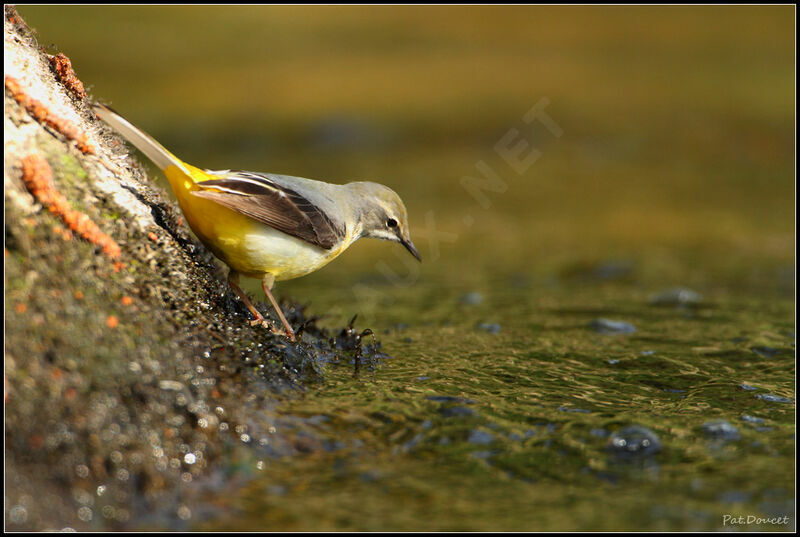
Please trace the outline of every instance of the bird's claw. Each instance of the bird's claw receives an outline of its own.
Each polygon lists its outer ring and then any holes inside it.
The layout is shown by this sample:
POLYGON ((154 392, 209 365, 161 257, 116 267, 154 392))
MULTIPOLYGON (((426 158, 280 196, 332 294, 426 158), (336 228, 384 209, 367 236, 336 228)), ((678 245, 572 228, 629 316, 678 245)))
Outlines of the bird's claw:
POLYGON ((273 334, 277 335, 286 336, 290 341, 294 342, 297 340, 296 335, 294 331, 290 329, 281 329, 276 327, 275 325, 264 318, 250 320, 249 322, 250 326, 256 327, 257 326, 263 326, 269 330, 273 334))

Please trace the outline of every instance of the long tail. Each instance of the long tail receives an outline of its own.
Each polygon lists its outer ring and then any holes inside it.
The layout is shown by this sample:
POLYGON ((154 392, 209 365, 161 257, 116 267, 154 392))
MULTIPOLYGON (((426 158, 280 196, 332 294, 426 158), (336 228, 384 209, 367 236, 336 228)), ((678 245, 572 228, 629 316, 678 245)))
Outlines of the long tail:
POLYGON ((100 104, 93 104, 94 110, 98 116, 112 127, 143 153, 156 165, 163 170, 170 166, 176 166, 186 171, 184 164, 176 157, 167 150, 151 136, 128 121, 108 106, 100 104))

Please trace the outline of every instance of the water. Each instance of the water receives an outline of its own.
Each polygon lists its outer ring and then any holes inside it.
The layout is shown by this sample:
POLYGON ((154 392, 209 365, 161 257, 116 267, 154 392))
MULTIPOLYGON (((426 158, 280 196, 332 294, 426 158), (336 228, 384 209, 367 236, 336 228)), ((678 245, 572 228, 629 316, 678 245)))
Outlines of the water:
POLYGON ((256 450, 235 456, 235 478, 213 478, 192 505, 172 510, 190 528, 252 530, 713 530, 733 528, 728 516, 789 517, 738 528, 781 530, 794 529, 795 337, 793 27, 787 9, 461 9, 457 17, 435 8, 339 9, 194 9, 192 25, 219 27, 214 43, 196 42, 198 32, 174 33, 188 17, 171 7, 141 18, 100 10, 26 6, 19 9, 45 38, 57 42, 95 91, 193 165, 268 171, 336 181, 375 179, 398 190, 410 212, 412 236, 425 261, 419 266, 399 245, 362 240, 323 271, 276 286, 276 292, 303 301, 330 326, 341 326, 358 312, 357 329, 371 328, 391 358, 355 372, 352 364, 328 365, 323 382, 309 383, 302 394, 278 396, 277 413, 299 427, 284 432, 302 454, 278 459, 256 450), (157 44, 136 40, 141 51, 130 55, 128 31, 141 36, 139 20, 168 25, 157 44), (554 124, 529 119, 533 109, 547 111, 554 124), (83 22, 78 40, 65 18, 83 22), (125 32, 100 33, 123 19, 125 32), (484 189, 473 187, 483 177, 498 178, 484 189), (527 144, 516 158, 508 151, 521 141, 527 144))
POLYGON ((785 310, 761 302, 710 302, 689 312, 678 308, 661 309, 648 304, 646 294, 627 284, 563 285, 519 290, 500 280, 486 295, 487 307, 461 304, 453 293, 450 314, 438 323, 417 323, 380 335, 386 349, 394 356, 371 374, 353 378, 351 367, 340 366, 322 387, 313 387, 301 398, 283 402, 284 413, 317 418, 314 434, 338 444, 292 460, 270 461, 229 507, 239 513, 202 527, 380 530, 682 529, 713 530, 722 528, 724 514, 777 512, 792 518, 794 429, 793 404, 764 401, 757 395, 774 392, 793 398, 792 301, 784 301, 785 310), (585 305, 598 295, 614 294, 617 299, 604 299, 603 315, 616 315, 637 324, 636 334, 600 335, 589 326, 599 311, 585 305), (750 349, 753 341, 767 337, 785 358, 764 358, 750 349), (490 334, 473 327, 490 310, 503 329, 490 334), (761 429, 744 415, 763 418, 770 429, 761 429), (743 390, 741 384, 751 378, 757 390, 743 390), (773 321, 766 321, 763 311, 776 309, 773 321), (278 482, 281 494, 266 492, 278 482), (724 428, 713 423, 722 418, 728 422, 724 428))

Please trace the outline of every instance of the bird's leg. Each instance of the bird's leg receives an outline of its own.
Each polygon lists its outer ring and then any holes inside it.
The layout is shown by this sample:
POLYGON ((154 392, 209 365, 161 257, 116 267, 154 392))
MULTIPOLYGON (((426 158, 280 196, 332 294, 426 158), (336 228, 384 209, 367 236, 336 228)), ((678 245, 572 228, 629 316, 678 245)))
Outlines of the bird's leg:
POLYGON ((231 269, 228 276, 228 282, 230 286, 236 293, 253 315, 256 318, 250 322, 251 326, 261 325, 265 323, 264 317, 258 312, 238 285, 239 274, 231 269))
POLYGON ((271 293, 271 289, 274 284, 274 276, 267 272, 262 279, 262 288, 272 304, 284 326, 287 335, 291 341, 295 341, 295 333, 286 319, 276 300, 271 293))

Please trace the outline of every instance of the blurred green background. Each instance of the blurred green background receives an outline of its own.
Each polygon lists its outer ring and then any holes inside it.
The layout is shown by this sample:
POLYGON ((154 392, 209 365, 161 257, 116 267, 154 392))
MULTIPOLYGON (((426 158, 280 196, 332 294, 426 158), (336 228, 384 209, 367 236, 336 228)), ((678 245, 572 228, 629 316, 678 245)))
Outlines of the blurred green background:
POLYGON ((373 327, 394 360, 363 384, 341 370, 324 386, 283 407, 288 414, 324 416, 336 441, 356 438, 375 452, 355 451, 352 469, 331 454, 283 461, 236 501, 224 529, 720 529, 724 513, 793 513, 794 381, 795 8, 791 6, 640 7, 636 6, 357 6, 171 7, 19 6, 19 12, 51 51, 65 52, 95 99, 107 102, 186 161, 200 167, 274 172, 336 182, 371 180, 388 184, 406 200, 414 240, 426 262, 419 266, 396 244, 361 240, 328 267, 301 279, 278 283, 277 294, 312 302, 312 311, 340 324, 360 312, 359 324, 373 327), (608 433, 633 422, 657 432, 665 447, 654 465, 623 468, 606 450, 608 433), (518 174, 494 148, 511 129, 541 156, 518 174), (486 191, 486 209, 461 186, 482 161, 507 185, 505 192, 486 191), (688 287, 703 294, 701 307, 656 308, 647 297, 670 286, 688 287), (474 419, 449 420, 423 395, 452 394, 476 400, 474 419), (742 441, 712 444, 702 427, 709 418, 726 419, 740 428, 742 441), (590 320, 605 316, 634 323, 639 332, 615 338, 588 329, 590 320), (539 123, 525 124, 524 115, 540 102, 564 133, 557 138, 539 123), (743 382, 784 398, 775 404, 740 388, 743 382), (761 429, 740 421, 744 412, 764 419, 761 429), (285 496, 267 493, 277 481, 289 491, 285 496), (495 435, 490 450, 475 427, 495 435), (386 478, 361 479, 369 471, 386 478), (353 434, 353 423, 370 424, 353 434))
MULTIPOLYGON (((414 229, 425 235, 425 215, 432 210, 436 228, 456 235, 444 237, 441 260, 424 236, 416 240, 427 262, 421 273, 475 285, 482 275, 523 270, 549 273, 573 259, 622 257, 645 260, 641 271, 671 278, 672 264, 701 266, 708 275, 725 274, 744 286, 766 284, 750 275, 755 265, 790 264, 793 258, 794 20, 792 6, 755 7, 309 6, 154 7, 20 6, 20 13, 40 34, 41 43, 65 52, 96 99, 108 102, 188 162, 204 167, 268 171, 338 182, 373 180, 390 185, 406 200, 414 229), (512 127, 543 156, 519 176, 494 152, 494 144, 512 127), (479 176, 474 165, 483 159, 509 187, 505 194, 487 192, 492 207, 485 211, 459 184, 461 176, 479 176), (546 111, 565 132, 559 139, 521 119, 543 97, 551 102, 546 111)), ((402 273, 389 244, 362 241, 324 271, 280 287, 297 295, 345 279, 352 273, 376 272, 371 259, 384 259, 402 273)))

